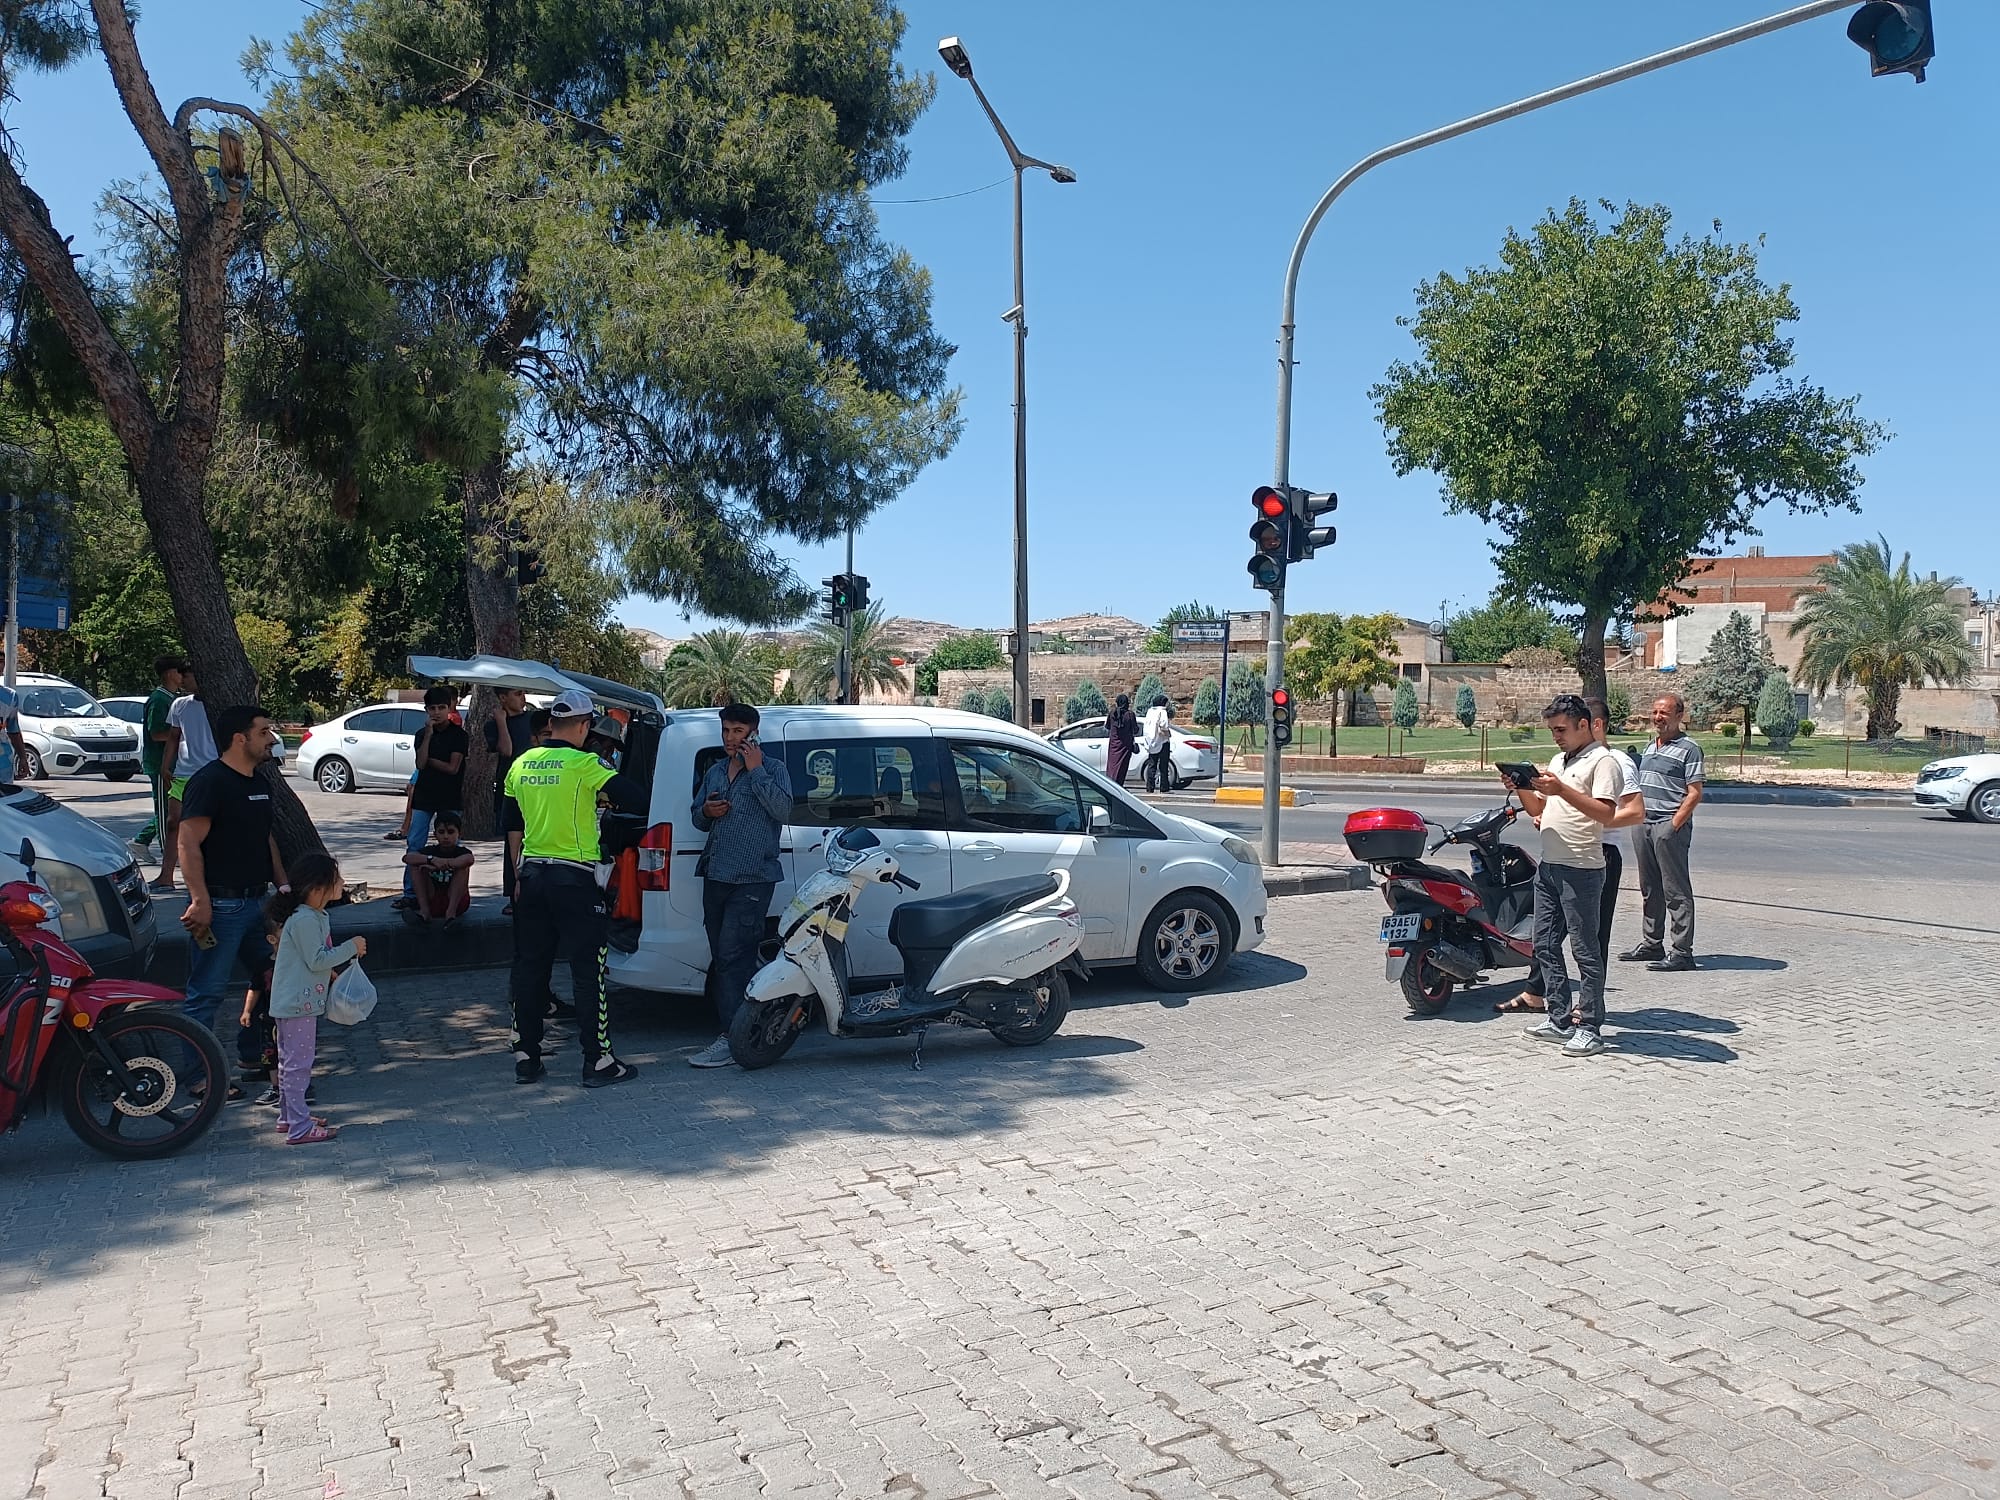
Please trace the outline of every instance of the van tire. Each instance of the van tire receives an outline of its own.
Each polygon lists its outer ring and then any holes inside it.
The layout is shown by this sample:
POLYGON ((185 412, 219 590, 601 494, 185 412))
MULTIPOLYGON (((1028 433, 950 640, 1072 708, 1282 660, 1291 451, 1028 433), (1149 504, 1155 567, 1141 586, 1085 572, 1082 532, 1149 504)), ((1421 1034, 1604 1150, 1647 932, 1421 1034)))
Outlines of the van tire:
POLYGON ((1228 963, 1233 952, 1234 936, 1230 917, 1219 901, 1204 891, 1188 890, 1173 894, 1154 908, 1143 923, 1136 955, 1137 968, 1145 982, 1156 989, 1185 993, 1202 989, 1214 981, 1228 963))
POLYGON ((102 772, 107 780, 114 783, 130 782, 137 773, 133 768, 127 767, 120 769, 102 772))
POLYGON ((33 746, 25 746, 25 758, 22 768, 24 778, 30 780, 41 780, 47 777, 46 769, 40 755, 33 746))

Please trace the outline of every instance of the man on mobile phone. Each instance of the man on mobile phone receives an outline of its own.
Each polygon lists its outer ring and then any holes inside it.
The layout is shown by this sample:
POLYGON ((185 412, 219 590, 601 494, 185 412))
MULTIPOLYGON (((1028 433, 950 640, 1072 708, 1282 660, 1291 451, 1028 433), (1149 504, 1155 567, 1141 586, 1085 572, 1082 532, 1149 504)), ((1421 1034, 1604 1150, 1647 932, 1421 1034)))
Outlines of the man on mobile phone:
POLYGON ((1533 787, 1520 790, 1522 804, 1541 826, 1541 849, 1534 890, 1535 955, 1546 990, 1547 1017, 1526 1032, 1529 1037, 1561 1044, 1566 1056, 1587 1057, 1605 1050, 1601 1037, 1606 962, 1598 939, 1599 907, 1605 875, 1602 834, 1617 815, 1625 784, 1612 752, 1594 740, 1592 714, 1581 696, 1563 693, 1554 699, 1543 716, 1560 750, 1533 787), (1578 971, 1578 995, 1572 1010, 1570 979, 1561 947, 1567 937, 1578 971))
POLYGON ((703 881, 704 924, 711 952, 708 985, 723 1031, 715 1042, 689 1059, 692 1066, 712 1069, 733 1063, 726 1035, 752 977, 773 893, 783 871, 779 859, 781 833, 792 812, 792 791, 785 765, 765 757, 757 739, 758 711, 750 705, 730 704, 720 712, 724 756, 711 765, 696 792, 691 812, 694 826, 709 836, 696 871, 703 881))

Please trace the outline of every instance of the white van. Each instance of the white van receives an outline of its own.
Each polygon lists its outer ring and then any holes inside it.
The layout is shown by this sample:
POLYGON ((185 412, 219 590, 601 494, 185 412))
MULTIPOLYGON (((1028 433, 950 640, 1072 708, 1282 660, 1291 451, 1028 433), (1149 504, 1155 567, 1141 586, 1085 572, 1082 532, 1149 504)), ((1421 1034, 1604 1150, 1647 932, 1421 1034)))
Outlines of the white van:
MULTIPOLYGON (((62 907, 63 937, 103 976, 143 978, 158 937, 151 896, 126 844, 116 834, 28 785, 0 784, 0 884, 23 878, 25 871, 19 856, 23 839, 33 841, 37 874, 62 907)), ((11 961, 0 952, 0 978, 11 977, 11 961)))
MULTIPOLYGON (((1060 867, 1071 874, 1070 894, 1086 920, 1083 956, 1093 967, 1135 963, 1150 984, 1189 991, 1215 981, 1233 953, 1261 946, 1267 905, 1260 867, 1252 847, 1226 832, 1148 806, 1022 727, 959 711, 889 706, 780 706, 760 709, 762 749, 787 767, 794 795, 794 814, 780 841, 785 876, 774 896, 773 912, 782 910, 796 886, 824 867, 826 841, 843 828, 863 826, 879 831, 925 898, 1060 867)), ((643 918, 615 933, 609 976, 627 987, 674 993, 700 993, 709 959, 695 866, 707 838, 692 825, 692 803, 699 780, 722 751, 717 710, 668 710, 650 693, 535 663, 485 657, 465 661, 416 657, 411 670, 441 680, 553 693, 577 686, 629 718, 623 770, 652 788, 648 815, 606 814, 607 848, 637 845, 643 918)), ((887 887, 863 905, 850 932, 847 948, 857 981, 897 976, 901 960, 887 938, 890 916, 905 894, 887 887)))
POLYGON ((62 678, 24 671, 17 676, 18 716, 29 760, 20 773, 32 780, 46 774, 102 774, 115 783, 130 780, 142 770, 138 729, 110 713, 89 693, 62 678))

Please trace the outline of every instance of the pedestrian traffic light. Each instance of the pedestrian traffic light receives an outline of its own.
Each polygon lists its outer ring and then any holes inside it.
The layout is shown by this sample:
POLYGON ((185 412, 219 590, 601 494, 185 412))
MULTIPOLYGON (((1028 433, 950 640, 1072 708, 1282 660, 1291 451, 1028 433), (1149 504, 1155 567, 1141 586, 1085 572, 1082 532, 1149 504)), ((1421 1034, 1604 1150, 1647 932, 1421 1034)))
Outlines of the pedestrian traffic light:
POLYGON ((1288 491, 1290 506, 1289 548, 1288 561, 1298 562, 1310 559, 1318 547, 1334 545, 1336 537, 1335 527, 1314 525, 1316 518, 1337 508, 1338 496, 1333 492, 1316 493, 1292 486, 1288 491))
POLYGON ((1255 587, 1275 593, 1282 589, 1289 550, 1288 536, 1291 519, 1291 505, 1284 492, 1271 486, 1258 486, 1250 499, 1257 516, 1247 534, 1253 544, 1253 554, 1246 566, 1255 587))
POLYGON ((1935 57, 1931 0, 1869 0, 1851 17, 1847 30, 1848 37, 1870 54, 1871 76, 1877 77, 1909 72, 1919 84, 1925 80, 1925 67, 1935 57))
POLYGON ((1273 745, 1278 746, 1289 744, 1292 738, 1293 716, 1292 698, 1289 690, 1281 687, 1270 691, 1270 720, 1269 733, 1273 745))

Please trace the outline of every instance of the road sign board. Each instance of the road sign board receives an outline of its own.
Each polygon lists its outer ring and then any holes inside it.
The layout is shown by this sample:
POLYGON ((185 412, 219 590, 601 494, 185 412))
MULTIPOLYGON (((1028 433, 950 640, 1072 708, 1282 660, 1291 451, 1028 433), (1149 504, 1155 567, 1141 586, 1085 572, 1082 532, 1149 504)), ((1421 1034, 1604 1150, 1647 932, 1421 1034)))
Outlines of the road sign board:
POLYGON ((1175 621, 1171 626, 1171 639, 1176 644, 1205 644, 1220 645, 1224 642, 1228 629, 1228 621, 1223 618, 1175 621))

